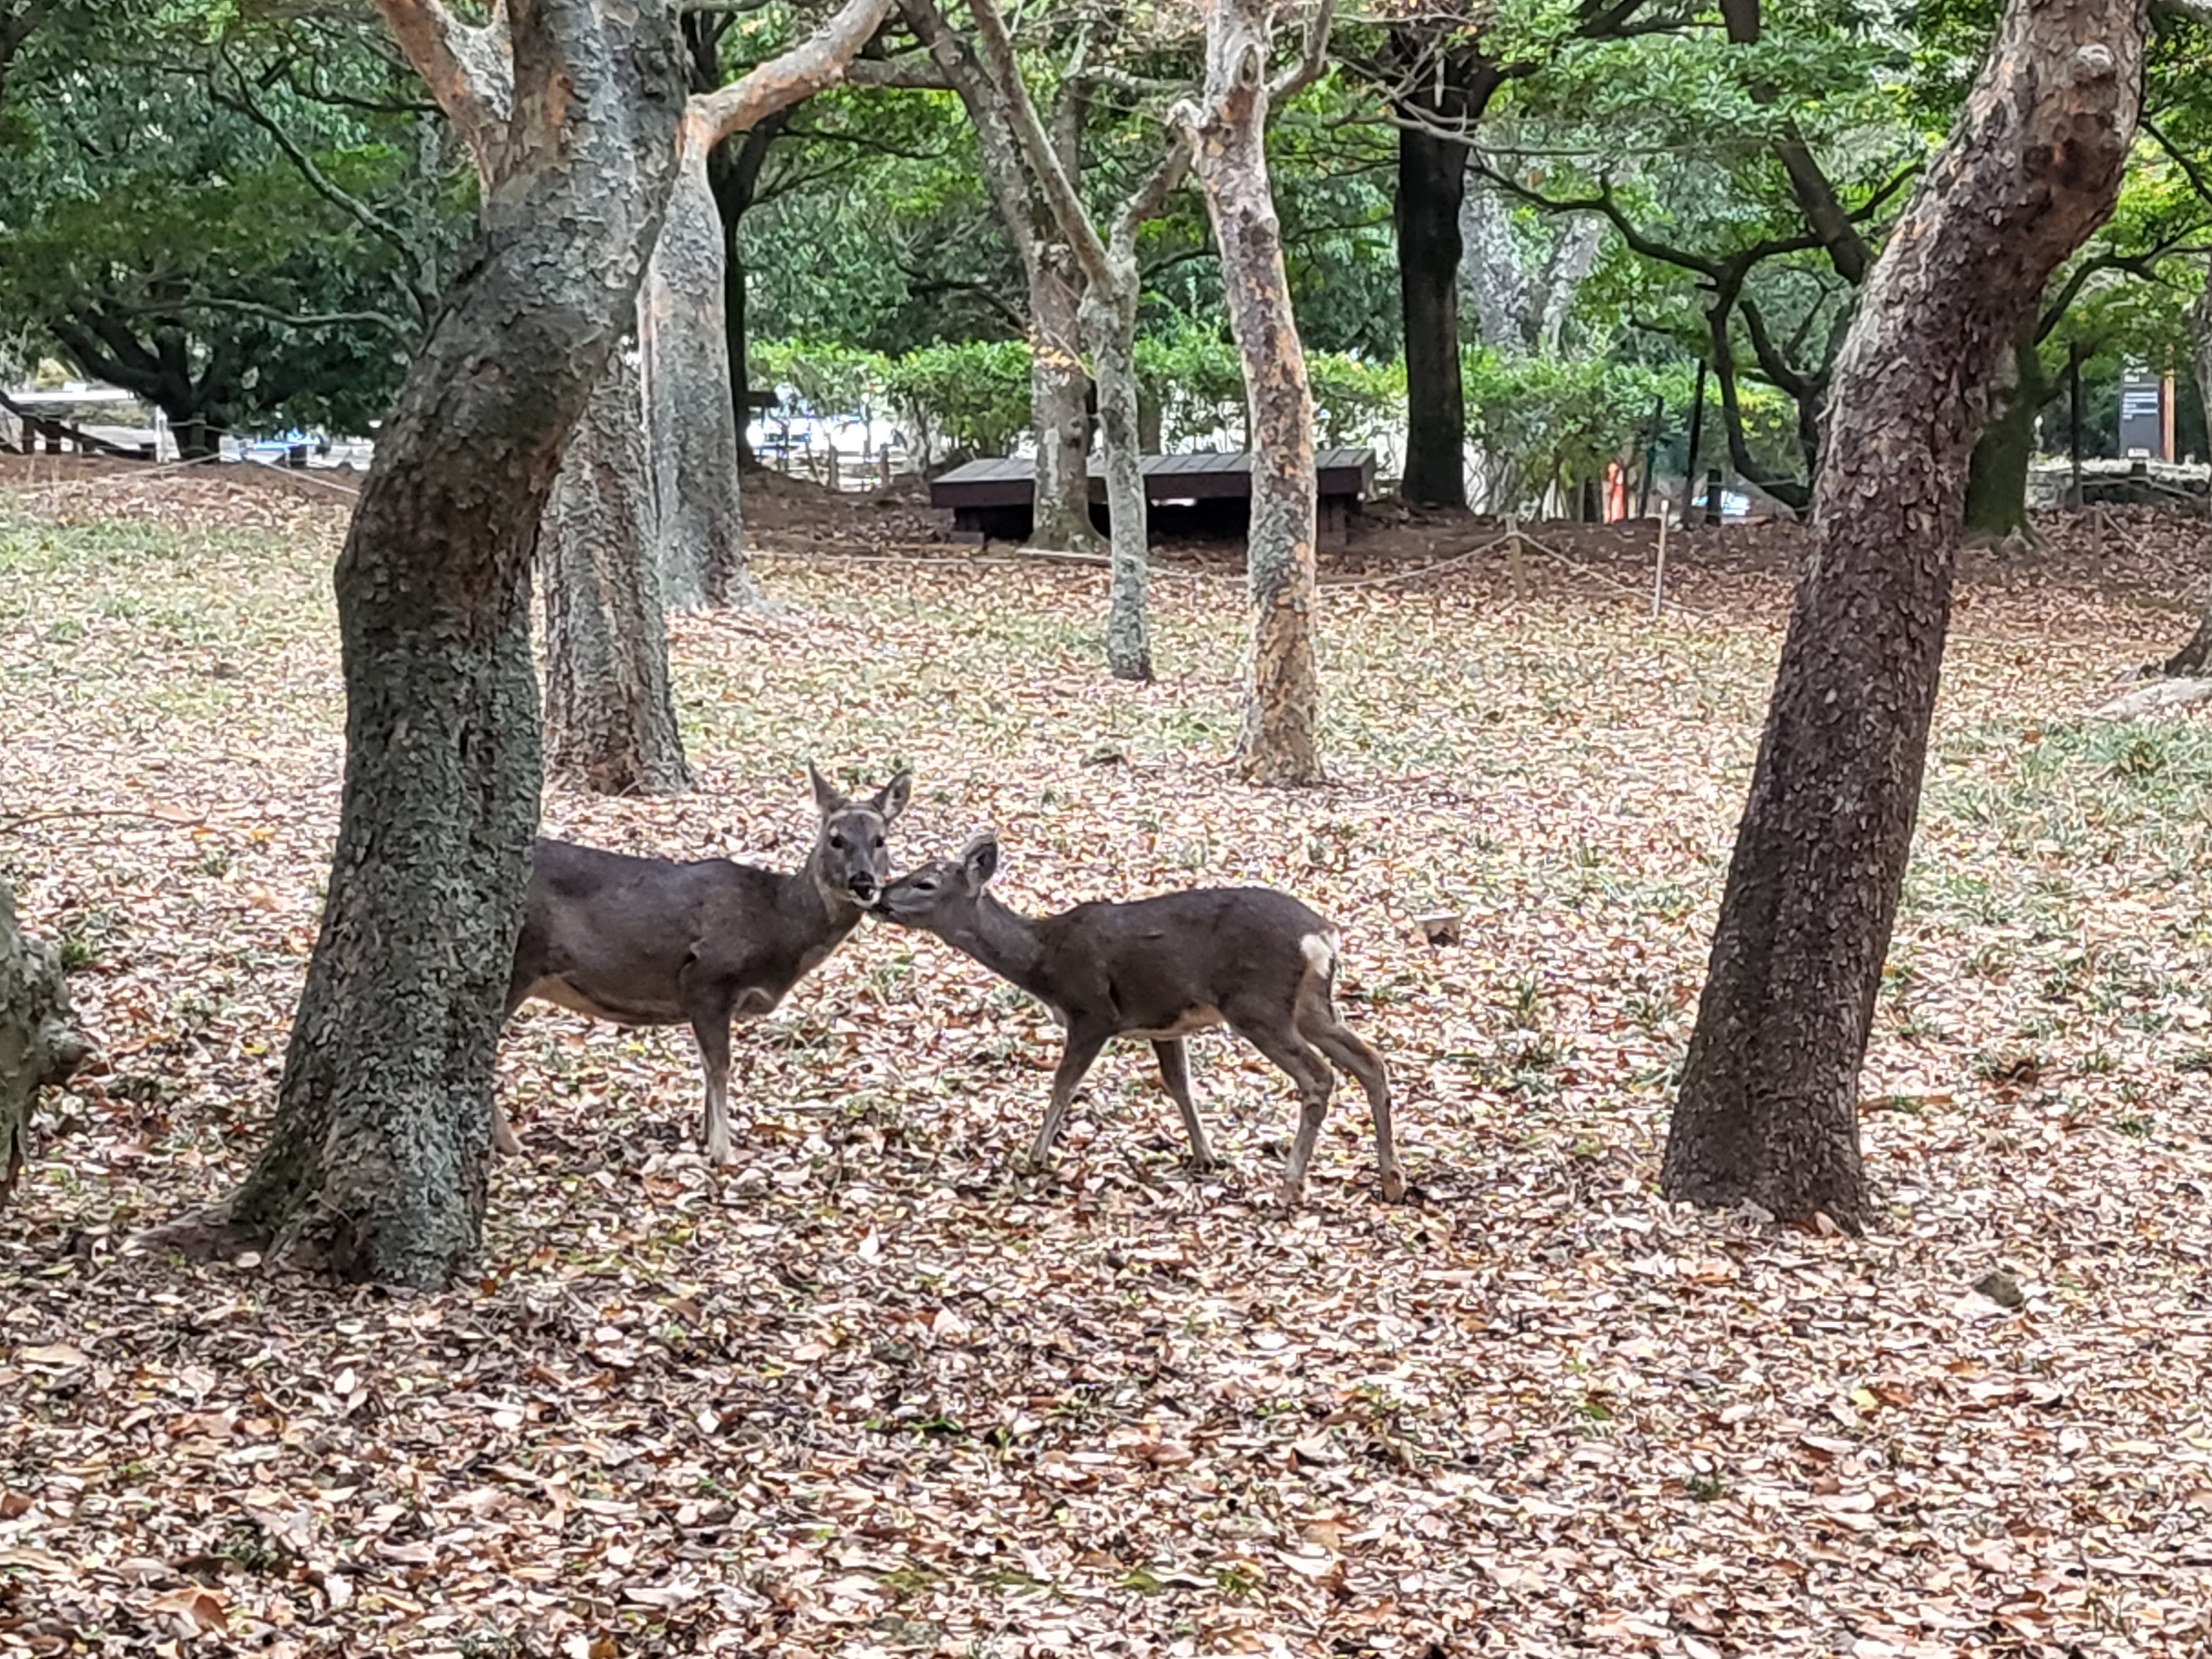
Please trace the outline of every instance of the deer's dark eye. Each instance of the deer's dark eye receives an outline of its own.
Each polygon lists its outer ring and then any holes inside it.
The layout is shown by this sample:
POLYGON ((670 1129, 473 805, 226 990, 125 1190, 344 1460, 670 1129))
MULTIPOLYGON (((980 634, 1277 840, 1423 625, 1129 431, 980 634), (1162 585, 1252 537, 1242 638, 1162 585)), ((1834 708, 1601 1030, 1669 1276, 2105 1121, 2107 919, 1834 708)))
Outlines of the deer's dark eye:
POLYGON ((936 884, 933 880, 925 879, 915 882, 915 890, 921 892, 927 892, 934 890, 936 884))
POLYGON ((847 842, 842 835, 833 834, 830 838, 830 844, 833 849, 842 850, 846 848, 847 842))
POLYGON ((874 849, 880 850, 884 848, 885 842, 884 836, 879 835, 873 837, 872 845, 874 849))

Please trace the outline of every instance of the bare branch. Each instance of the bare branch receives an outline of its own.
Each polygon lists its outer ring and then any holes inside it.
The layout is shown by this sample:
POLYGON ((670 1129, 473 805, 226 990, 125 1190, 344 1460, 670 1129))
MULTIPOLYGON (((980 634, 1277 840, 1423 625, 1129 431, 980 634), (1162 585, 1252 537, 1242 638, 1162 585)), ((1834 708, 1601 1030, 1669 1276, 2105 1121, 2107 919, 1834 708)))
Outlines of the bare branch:
POLYGON ((392 336, 403 349, 411 350, 422 337, 420 325, 412 325, 387 313, 368 310, 297 314, 265 303, 191 293, 173 300, 121 308, 125 315, 169 315, 194 311, 246 316, 302 331, 364 324, 392 336))
POLYGON ((846 79, 854 85, 880 88, 952 91, 956 88, 940 64, 927 52, 916 52, 890 58, 856 58, 846 66, 846 79))
POLYGON ((1278 76, 1269 88, 1270 103, 1280 103, 1322 78, 1328 67, 1328 49, 1336 0, 1318 0, 1305 32, 1299 59, 1278 76))
POLYGON ((737 83, 692 98, 686 113, 687 125, 696 121, 704 130, 708 148, 776 111, 799 102, 843 80, 850 60, 874 33, 890 8, 891 0, 848 0, 846 4, 808 39, 749 71, 737 83))
POLYGON ((435 311, 439 297, 425 274, 420 249, 400 228, 365 202, 333 183, 278 121, 253 100, 233 64, 232 72, 238 83, 235 94, 223 90, 219 76, 210 77, 209 94, 218 105, 241 116, 263 131, 276 143, 309 187, 397 252, 407 271, 406 293, 422 319, 427 320, 435 311))

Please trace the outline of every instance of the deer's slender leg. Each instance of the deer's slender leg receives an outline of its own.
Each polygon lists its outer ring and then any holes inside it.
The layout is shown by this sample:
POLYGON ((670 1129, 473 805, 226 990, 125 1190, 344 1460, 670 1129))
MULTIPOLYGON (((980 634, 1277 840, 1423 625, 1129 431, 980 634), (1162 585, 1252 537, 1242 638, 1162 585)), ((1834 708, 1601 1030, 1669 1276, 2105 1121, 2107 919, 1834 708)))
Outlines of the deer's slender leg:
MULTIPOLYGON (((495 1151, 502 1157, 520 1156, 522 1149, 500 1102, 495 1097, 492 1105, 492 1136, 495 1151)), ((511 983, 502 1016, 502 1028, 522 1002, 527 999, 528 983, 522 981, 519 968, 514 981, 511 983)))
POLYGON ((1164 1085, 1179 1109, 1191 1145, 1192 1164, 1200 1170, 1212 1169, 1217 1163, 1190 1092, 1186 1047, 1183 1038, 1167 1038, 1152 1042, 1164 1085))
POLYGON ((705 1084, 705 1103, 701 1138, 709 1161, 720 1167, 734 1162, 728 1117, 728 1082, 732 1011, 726 999, 716 999, 710 1004, 692 1010, 691 1024, 700 1052, 705 1084))
POLYGON ((1285 1200, 1293 1206, 1302 1201, 1308 1164, 1334 1086, 1334 1078, 1327 1063, 1279 1012, 1223 1009, 1231 1026, 1292 1079, 1301 1095, 1301 1116, 1285 1170, 1285 1200))
POLYGON ((1112 1032, 1071 1027, 1067 1032, 1063 1055, 1054 1075, 1050 1107, 1030 1154, 1030 1167, 1039 1173, 1046 1168, 1074 1093, 1110 1036, 1112 1032))
POLYGON ((1301 1018, 1300 1033, 1360 1083, 1367 1097, 1372 1115, 1381 1189, 1387 1201, 1396 1202, 1403 1197, 1406 1183, 1395 1152, 1387 1072, 1380 1054, 1334 1016, 1333 1010, 1323 1008, 1313 1018, 1301 1018))

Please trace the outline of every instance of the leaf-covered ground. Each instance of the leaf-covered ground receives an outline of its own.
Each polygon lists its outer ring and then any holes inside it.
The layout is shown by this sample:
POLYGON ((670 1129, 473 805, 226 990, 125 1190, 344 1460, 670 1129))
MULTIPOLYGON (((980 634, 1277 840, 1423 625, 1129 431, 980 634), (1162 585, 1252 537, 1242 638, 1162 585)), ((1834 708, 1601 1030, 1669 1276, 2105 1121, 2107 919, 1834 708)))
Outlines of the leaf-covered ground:
MULTIPOLYGON (((1507 565, 1489 555, 1428 579, 1334 586, 1324 600, 1332 787, 1260 793, 1231 777, 1238 589, 1216 574, 1162 573, 1156 687, 1115 686, 1096 670, 1103 572, 936 551, 874 563, 796 550, 759 562, 786 615, 679 618, 674 649, 698 793, 672 803, 548 799, 551 830, 624 848, 794 861, 808 838, 804 762, 873 784, 902 761, 919 775, 902 860, 998 829, 1010 899, 1031 908, 1227 879, 1286 885, 1341 922, 1346 1012, 1389 1058, 1414 1202, 1381 1204, 1355 1091, 1340 1094, 1302 1214, 1267 1203, 1293 1105, 1287 1083, 1225 1036, 1194 1044, 1196 1087, 1229 1169, 1196 1180, 1142 1050, 1109 1051, 1047 1183, 1009 1173, 1039 1115, 1057 1045, 1043 1015, 934 943, 871 926, 740 1046, 739 1163, 717 1174, 693 1150, 698 1085, 689 1039, 527 1010, 503 1046, 501 1081, 528 1154, 496 1168, 482 1281, 444 1296, 396 1297, 126 1253, 124 1238, 235 1180, 269 1111, 335 823, 342 717, 327 576, 345 501, 327 488, 88 475, 0 496, 0 859, 28 927, 62 941, 104 1060, 47 1108, 46 1148, 0 1224, 0 1652, 1071 1654, 2175 1655, 2212 1651, 2212 1038, 2204 728, 2088 720, 2118 670, 2172 649, 2188 617, 1982 562, 1958 617, 1917 848, 1863 1086, 1880 1230, 1858 1241, 1674 1210, 1653 1194, 1670 1073, 1685 1042, 1788 592, 1737 536, 1674 548, 1674 609, 1651 622, 1643 550, 1507 565), (1463 944, 1431 946, 1415 917, 1465 913, 1463 944)), ((2177 592, 2171 553, 2132 587, 2177 592)))

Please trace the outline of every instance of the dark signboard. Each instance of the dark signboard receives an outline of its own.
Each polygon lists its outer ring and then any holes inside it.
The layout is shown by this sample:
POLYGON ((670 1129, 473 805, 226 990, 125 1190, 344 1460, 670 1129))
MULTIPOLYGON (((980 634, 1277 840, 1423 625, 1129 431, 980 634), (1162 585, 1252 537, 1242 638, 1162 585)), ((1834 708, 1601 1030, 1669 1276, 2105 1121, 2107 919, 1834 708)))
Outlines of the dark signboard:
POLYGON ((2120 458, 2164 459, 2162 387, 2159 379, 2132 373, 2124 380, 2119 402, 2118 446, 2120 458))

